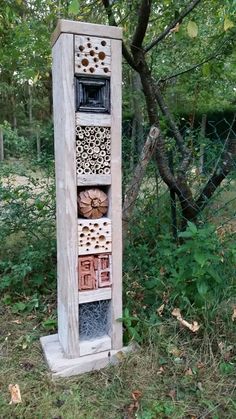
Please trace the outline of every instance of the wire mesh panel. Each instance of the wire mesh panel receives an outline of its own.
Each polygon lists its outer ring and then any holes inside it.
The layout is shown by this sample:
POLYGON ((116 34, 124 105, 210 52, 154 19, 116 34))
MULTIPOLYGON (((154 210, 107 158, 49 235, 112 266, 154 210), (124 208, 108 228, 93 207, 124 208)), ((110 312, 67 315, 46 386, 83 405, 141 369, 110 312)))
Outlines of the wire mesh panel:
POLYGON ((79 307, 79 335, 81 340, 90 340, 98 338, 110 334, 111 324, 111 300, 101 300, 103 301, 98 301, 90 303, 81 304, 79 307))

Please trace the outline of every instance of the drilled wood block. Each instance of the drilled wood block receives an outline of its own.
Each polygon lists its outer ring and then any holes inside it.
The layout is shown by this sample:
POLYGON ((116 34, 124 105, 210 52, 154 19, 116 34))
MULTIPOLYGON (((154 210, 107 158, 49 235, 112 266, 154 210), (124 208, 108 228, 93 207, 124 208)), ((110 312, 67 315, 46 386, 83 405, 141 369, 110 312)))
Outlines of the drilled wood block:
POLYGON ((78 255, 88 255, 100 253, 106 253, 111 252, 111 220, 106 217, 101 218, 93 220, 79 219, 78 222, 78 255))
POLYGON ((110 75, 111 67, 111 41, 108 39, 99 38, 90 36, 83 36, 75 35, 75 74, 83 74, 110 75))

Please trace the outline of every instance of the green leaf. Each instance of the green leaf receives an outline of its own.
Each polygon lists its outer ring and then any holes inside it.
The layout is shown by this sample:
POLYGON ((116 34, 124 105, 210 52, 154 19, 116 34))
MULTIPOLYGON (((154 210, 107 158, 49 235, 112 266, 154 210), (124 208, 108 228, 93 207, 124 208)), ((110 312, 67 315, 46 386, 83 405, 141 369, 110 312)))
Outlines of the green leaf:
POLYGON ((191 38, 193 38, 197 37, 198 33, 198 28, 197 24, 193 21, 189 21, 187 26, 187 30, 188 34, 191 38))
POLYGON ((221 374, 226 375, 234 373, 235 369, 235 365, 233 364, 228 363, 224 362, 222 362, 219 366, 219 367, 221 374))
POLYGON ((188 223, 188 229, 189 229, 191 233, 196 234, 198 232, 197 228, 195 224, 189 221, 188 221, 187 225, 188 223))
POLYGON ((68 10, 69 14, 76 15, 78 15, 79 11, 79 5, 80 1, 78 0, 72 0, 69 6, 68 10))
POLYGON ((207 293, 208 289, 208 285, 204 282, 197 282, 197 288, 198 292, 201 296, 205 296, 207 293))
POLYGON ((180 232, 178 235, 178 237, 189 238, 190 238, 194 235, 189 231, 183 231, 185 232, 180 232))
POLYGON ((208 77, 209 76, 211 71, 210 70, 211 68, 209 63, 204 63, 202 69, 202 73, 204 77, 208 77))
POLYGON ((224 31, 226 31, 234 27, 234 23, 227 17, 225 17, 224 22, 224 31))
POLYGON ((197 263, 198 263, 202 268, 207 260, 207 256, 203 253, 195 252, 194 254, 194 258, 197 263))

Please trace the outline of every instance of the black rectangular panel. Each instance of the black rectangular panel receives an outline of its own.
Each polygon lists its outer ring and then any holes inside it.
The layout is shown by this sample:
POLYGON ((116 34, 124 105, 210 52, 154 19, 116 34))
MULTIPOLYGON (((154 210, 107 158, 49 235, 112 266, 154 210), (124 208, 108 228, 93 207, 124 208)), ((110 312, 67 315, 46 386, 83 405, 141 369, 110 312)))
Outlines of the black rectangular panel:
POLYGON ((110 113, 110 79, 106 78, 86 77, 76 77, 76 111, 82 112, 101 113, 110 113))

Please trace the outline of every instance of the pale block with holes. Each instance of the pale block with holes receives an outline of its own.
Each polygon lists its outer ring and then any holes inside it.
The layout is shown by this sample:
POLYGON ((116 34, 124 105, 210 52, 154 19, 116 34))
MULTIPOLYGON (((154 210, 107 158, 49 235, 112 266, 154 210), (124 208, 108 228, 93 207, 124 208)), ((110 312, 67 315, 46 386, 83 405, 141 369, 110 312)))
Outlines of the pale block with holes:
POLYGON ((81 36, 77 35, 75 38, 75 74, 93 75, 101 75, 105 76, 110 75, 111 63, 111 40, 107 39, 99 38, 91 36, 81 36))
POLYGON ((93 220, 81 219, 81 217, 78 221, 78 255, 87 255, 101 253, 111 252, 112 248, 111 237, 111 220, 107 217, 101 217, 103 218, 93 220))

